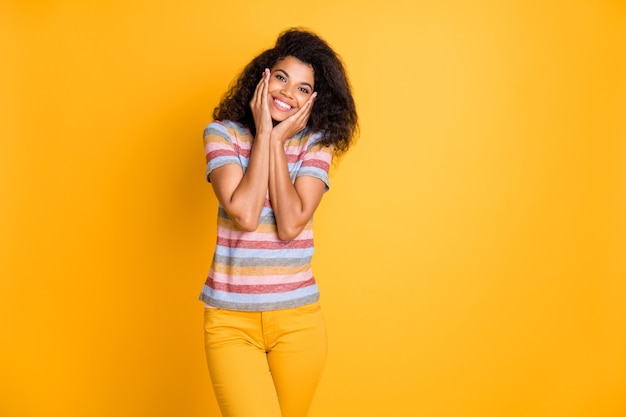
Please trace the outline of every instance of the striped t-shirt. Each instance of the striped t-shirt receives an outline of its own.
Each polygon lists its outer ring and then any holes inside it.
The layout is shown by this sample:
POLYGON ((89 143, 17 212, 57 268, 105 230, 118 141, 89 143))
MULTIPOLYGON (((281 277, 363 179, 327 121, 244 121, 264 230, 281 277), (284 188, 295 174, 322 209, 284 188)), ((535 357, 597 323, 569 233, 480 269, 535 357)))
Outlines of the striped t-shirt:
MULTIPOLYGON (((218 211, 216 248, 209 273, 199 298, 209 306, 239 311, 263 311, 297 307, 317 301, 320 295, 310 265, 314 249, 312 217, 297 238, 285 242, 278 238, 276 223, 268 193, 260 216, 258 228, 253 232, 239 231, 231 218, 220 204, 218 211)), ((207 165, 206 169, 207 181, 211 171, 226 164, 239 164, 245 173, 248 166, 253 137, 248 129, 237 123, 229 121, 214 121, 207 126, 204 132, 204 142, 207 165)), ((329 188, 328 173, 332 157, 331 148, 316 144, 322 133, 311 133, 306 129, 284 142, 288 168, 292 182, 299 176, 311 176, 322 180, 329 188)))

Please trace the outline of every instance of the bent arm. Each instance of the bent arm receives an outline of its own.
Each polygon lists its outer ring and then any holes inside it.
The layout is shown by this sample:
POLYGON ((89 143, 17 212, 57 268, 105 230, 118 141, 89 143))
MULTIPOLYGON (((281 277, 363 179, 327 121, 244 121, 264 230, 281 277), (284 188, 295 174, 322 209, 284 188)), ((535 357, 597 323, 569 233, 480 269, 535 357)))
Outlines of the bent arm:
POLYGON ((311 218, 320 203, 326 187, 325 183, 318 178, 307 176, 299 176, 293 184, 289 175, 283 141, 272 141, 270 149, 269 190, 270 199, 276 220, 278 236, 282 240, 291 240, 299 235, 311 218))
POLYGON ((251 151, 249 164, 245 174, 239 165, 230 164, 214 169, 209 175, 214 191, 220 203, 233 220, 238 228, 244 231, 253 231, 257 229, 260 216, 268 190, 269 152, 269 135, 261 134, 255 138, 251 151))

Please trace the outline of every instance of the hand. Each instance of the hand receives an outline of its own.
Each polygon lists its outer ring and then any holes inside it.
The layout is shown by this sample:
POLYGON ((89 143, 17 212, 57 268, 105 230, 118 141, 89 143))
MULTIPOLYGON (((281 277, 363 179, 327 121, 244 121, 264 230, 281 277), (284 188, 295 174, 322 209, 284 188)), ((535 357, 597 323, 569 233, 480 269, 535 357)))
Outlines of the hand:
POLYGON ((268 98, 268 87, 270 74, 270 70, 266 68, 261 79, 256 88, 253 96, 250 102, 250 107, 252 112, 257 134, 269 134, 272 130, 273 125, 269 109, 268 98))
POLYGON ((281 122, 274 127, 271 133, 271 138, 283 142, 296 134, 306 127, 308 120, 310 116, 314 101, 318 93, 314 92, 309 99, 298 111, 281 122))

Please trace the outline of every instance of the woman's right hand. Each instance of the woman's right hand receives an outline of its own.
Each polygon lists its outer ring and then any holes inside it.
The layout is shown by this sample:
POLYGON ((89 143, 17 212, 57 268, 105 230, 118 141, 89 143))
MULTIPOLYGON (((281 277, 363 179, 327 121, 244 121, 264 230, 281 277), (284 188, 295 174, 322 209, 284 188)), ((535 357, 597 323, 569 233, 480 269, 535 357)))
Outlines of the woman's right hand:
POLYGON ((250 106, 253 116, 257 134, 265 134, 269 135, 271 133, 273 126, 269 109, 268 96, 268 87, 270 74, 270 70, 266 68, 261 79, 256 88, 253 96, 250 102, 250 106))

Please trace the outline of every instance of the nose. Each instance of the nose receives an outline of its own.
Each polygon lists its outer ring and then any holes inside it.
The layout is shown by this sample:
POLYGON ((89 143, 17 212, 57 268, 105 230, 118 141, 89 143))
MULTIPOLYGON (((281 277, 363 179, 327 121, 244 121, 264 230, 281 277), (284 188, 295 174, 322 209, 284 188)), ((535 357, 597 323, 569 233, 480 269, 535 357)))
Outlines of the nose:
POLYGON ((288 83, 286 84, 284 84, 280 91, 285 97, 292 98, 293 96, 293 87, 288 83))

